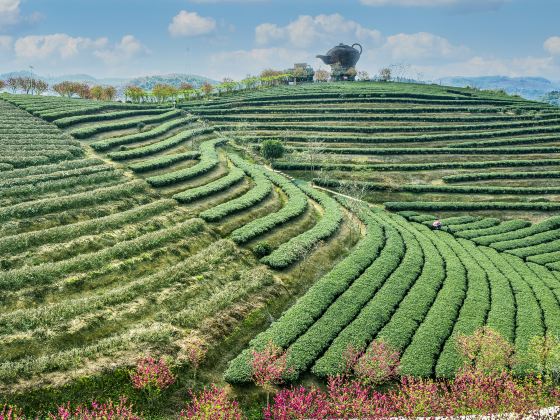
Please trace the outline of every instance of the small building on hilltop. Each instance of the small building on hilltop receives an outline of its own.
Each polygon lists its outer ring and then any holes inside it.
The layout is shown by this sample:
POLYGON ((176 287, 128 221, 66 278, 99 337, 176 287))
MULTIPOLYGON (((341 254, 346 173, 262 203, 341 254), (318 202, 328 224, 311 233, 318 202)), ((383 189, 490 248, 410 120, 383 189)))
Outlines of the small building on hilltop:
POLYGON ((315 72, 309 64, 305 63, 295 63, 293 68, 285 70, 285 73, 292 75, 292 82, 298 83, 309 82, 313 82, 315 72))

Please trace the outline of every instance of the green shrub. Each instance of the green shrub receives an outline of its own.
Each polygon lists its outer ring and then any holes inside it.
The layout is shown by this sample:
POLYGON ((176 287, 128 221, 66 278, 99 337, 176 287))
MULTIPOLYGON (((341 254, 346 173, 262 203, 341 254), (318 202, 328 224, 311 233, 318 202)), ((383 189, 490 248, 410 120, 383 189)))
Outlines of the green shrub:
POLYGON ((252 251, 258 259, 266 256, 270 254, 271 251, 272 253, 272 247, 268 242, 264 241, 259 241, 252 249, 252 251))
POLYGON ((284 147, 281 142, 274 140, 267 140, 260 144, 261 154, 265 159, 270 160, 278 159, 283 156, 285 151, 284 147))

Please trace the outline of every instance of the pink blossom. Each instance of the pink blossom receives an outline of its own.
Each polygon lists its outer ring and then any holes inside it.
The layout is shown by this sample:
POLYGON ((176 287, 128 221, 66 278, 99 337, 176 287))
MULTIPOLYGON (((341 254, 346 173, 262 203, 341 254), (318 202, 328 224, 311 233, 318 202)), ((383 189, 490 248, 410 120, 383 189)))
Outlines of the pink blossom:
POLYGON ((142 418, 133 412, 132 404, 127 404, 126 398, 122 397, 117 405, 111 401, 107 403, 100 403, 93 401, 90 406, 79 405, 73 408, 70 402, 58 407, 56 414, 50 414, 48 419, 55 420, 69 420, 73 419, 88 420, 139 420, 142 418))
POLYGON ((4 405, 1 411, 0 412, 0 420, 23 420, 24 418, 22 411, 18 408, 14 406, 8 405, 4 405))
POLYGON ((134 388, 141 390, 145 390, 151 393, 158 393, 172 385, 176 381, 166 361, 162 358, 158 360, 148 356, 138 361, 135 372, 131 376, 132 381, 134 388))
POLYGON ((180 414, 179 419, 214 420, 241 420, 243 416, 237 402, 229 400, 226 390, 213 385, 208 389, 206 388, 198 394, 191 391, 192 400, 180 414))

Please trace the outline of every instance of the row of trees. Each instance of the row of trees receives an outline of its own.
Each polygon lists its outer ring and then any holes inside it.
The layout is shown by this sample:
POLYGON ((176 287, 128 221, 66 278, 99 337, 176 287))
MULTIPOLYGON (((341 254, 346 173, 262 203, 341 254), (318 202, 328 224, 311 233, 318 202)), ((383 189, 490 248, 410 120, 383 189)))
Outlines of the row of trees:
POLYGON ((61 96, 70 97, 77 97, 85 99, 91 99, 109 101, 115 100, 117 93, 117 89, 112 86, 102 86, 98 85, 91 87, 88 84, 79 82, 63 81, 52 86, 52 90, 61 96))
MULTIPOLYGON (((66 81, 52 85, 51 89, 61 96, 70 97, 77 97, 87 99, 92 99, 110 101, 115 100, 117 93, 117 89, 112 86, 104 86, 98 85, 91 87, 86 83, 66 81)), ((5 88, 9 90, 13 93, 21 92, 26 94, 41 95, 49 89, 49 84, 43 80, 29 76, 18 76, 16 77, 10 77, 4 81, 0 79, 0 90, 5 88)))
POLYGON ((39 95, 43 93, 48 89, 48 85, 45 81, 31 77, 17 76, 19 77, 10 77, 5 81, 0 80, 0 89, 5 88, 9 89, 13 92, 21 91, 27 94, 37 94, 39 95))
MULTIPOLYGON (((296 67, 289 71, 283 71, 271 69, 265 69, 257 76, 249 76, 237 82, 230 78, 224 78, 221 83, 214 85, 207 82, 198 88, 189 83, 184 83, 177 87, 166 84, 157 84, 149 91, 137 86, 127 86, 123 92, 126 100, 137 103, 144 102, 152 102, 183 101, 216 95, 228 94, 240 90, 253 90, 259 88, 271 87, 303 80, 307 80, 308 74, 306 69, 302 67, 296 67)), ((86 83, 67 81, 63 81, 54 85, 50 88, 61 96, 108 101, 114 101, 117 96, 117 89, 112 86, 91 86, 86 83)), ((18 92, 41 95, 49 89, 49 85, 45 81, 32 77, 11 77, 4 81, 0 80, 0 90, 6 88, 14 93, 18 92)), ((368 81, 372 80, 368 72, 364 71, 357 72, 353 67, 345 73, 351 80, 368 81)), ((328 70, 319 69, 314 72, 314 81, 319 82, 328 82, 333 76, 328 70)), ((392 81, 392 69, 388 67, 382 69, 374 79, 380 81, 392 81)))
MULTIPOLYGON (((297 67, 290 72, 271 69, 265 69, 257 76, 249 76, 237 82, 230 78, 224 78, 221 83, 214 85, 207 82, 197 89, 191 83, 184 83, 177 88, 166 84, 156 84, 150 92, 136 86, 129 86, 125 88, 124 93, 126 100, 137 102, 153 101, 157 102, 176 101, 184 101, 214 95, 218 96, 240 90, 251 90, 282 85, 297 81, 306 78, 305 69, 301 67, 297 67)), ((314 78, 315 82, 328 82, 331 78, 331 73, 323 68, 315 71, 314 78)), ((372 80, 368 72, 364 71, 356 72, 355 68, 351 68, 348 75, 361 81, 368 81, 372 80)), ((384 68, 374 80, 391 81, 391 68, 384 68)))

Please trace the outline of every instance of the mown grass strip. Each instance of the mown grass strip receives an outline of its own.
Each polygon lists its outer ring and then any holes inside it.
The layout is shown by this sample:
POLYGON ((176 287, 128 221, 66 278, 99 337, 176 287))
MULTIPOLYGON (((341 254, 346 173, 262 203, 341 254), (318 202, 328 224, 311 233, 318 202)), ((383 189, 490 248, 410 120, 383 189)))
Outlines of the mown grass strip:
MULTIPOLYGON (((468 194, 510 195, 560 194, 560 187, 556 186, 542 187, 519 187, 497 186, 461 185, 423 185, 413 184, 393 185, 375 182, 359 181, 351 181, 352 185, 356 185, 362 187, 368 191, 384 191, 399 192, 422 193, 468 194)), ((335 179, 315 178, 313 182, 324 187, 331 188, 343 187, 351 182, 349 181, 339 180, 335 179)))
POLYGON ((199 219, 190 219, 190 220, 161 231, 150 232, 134 239, 121 242, 111 247, 92 253, 84 254, 65 260, 20 268, 9 271, 0 272, 0 286, 7 290, 17 290, 22 288, 50 284, 75 271, 87 271, 104 265, 114 259, 124 259, 148 250, 157 248, 167 242, 178 240, 186 235, 203 231, 203 222, 199 219))
POLYGON ((275 227, 283 224, 304 213, 308 205, 308 200, 304 193, 295 185, 289 180, 283 176, 269 171, 264 171, 265 175, 276 185, 282 189, 288 197, 286 204, 278 211, 252 221, 245 225, 235 230, 231 234, 231 239, 239 244, 245 243, 252 239, 269 231, 275 227))
MULTIPOLYGON (((200 158, 198 163, 193 166, 187 168, 165 173, 147 178, 147 182, 154 187, 161 187, 170 185, 191 179, 206 173, 216 167, 219 163, 219 158, 216 149, 217 146, 228 141, 226 138, 219 137, 205 141, 199 146, 200 158)), ((193 136, 192 131, 189 136, 193 136)))
POLYGON ((150 159, 145 160, 140 162, 129 165, 130 169, 137 173, 140 173, 160 169, 166 168, 175 164, 178 163, 190 160, 194 160, 200 157, 200 151, 188 151, 190 152, 179 153, 161 156, 150 159))
POLYGON ((302 258, 306 250, 310 249, 313 245, 332 236, 338 230, 343 218, 341 210, 337 202, 326 194, 316 190, 304 184, 298 184, 299 188, 306 194, 321 205, 324 209, 324 213, 318 223, 310 229, 282 244, 270 254, 259 260, 273 268, 280 269, 287 267, 302 258))
POLYGON ((107 155, 112 159, 117 160, 124 160, 137 158, 141 158, 165 151, 193 139, 197 136, 212 133, 214 130, 210 127, 203 127, 201 128, 195 128, 183 131, 176 134, 163 140, 152 143, 147 145, 116 152, 112 152, 107 155))
POLYGON ((220 220, 227 216, 240 211, 245 210, 261 202, 272 192, 273 186, 271 182, 266 176, 259 166, 248 163, 238 156, 234 154, 228 154, 229 157, 235 165, 244 170, 247 175, 254 181, 255 185, 251 190, 239 197, 206 210, 202 212, 199 216, 206 221, 211 222, 215 222, 220 220))
POLYGON ((560 210, 560 203, 556 202, 501 202, 497 201, 481 202, 443 202, 427 201, 423 202, 417 201, 412 201, 408 202, 389 202, 383 203, 388 210, 395 211, 413 210, 426 211, 465 211, 488 210, 513 210, 556 211, 560 210))
POLYGON ((97 151, 104 151, 114 147, 153 139, 183 125, 187 125, 195 120, 195 118, 191 116, 187 116, 170 120, 159 125, 149 130, 127 135, 102 140, 91 143, 91 147, 97 151))
POLYGON ((60 128, 66 128, 74 125, 88 122, 92 122, 112 120, 117 120, 123 118, 145 115, 154 115, 163 114, 170 109, 161 108, 147 109, 143 109, 119 111, 102 113, 90 114, 62 118, 54 120, 53 123, 60 128))
POLYGON ((192 188, 173 195, 173 198, 182 203, 188 203, 217 193, 226 190, 244 179, 246 173, 241 169, 233 166, 227 175, 216 180, 198 187, 192 188))
POLYGON ((81 193, 26 202, 0 208, 0 221, 4 221, 12 219, 18 219, 43 215, 49 213, 83 207, 131 196, 146 189, 146 184, 140 180, 109 187, 96 189, 81 193))
POLYGON ((73 137, 79 139, 86 139, 98 134, 105 132, 136 127, 139 124, 152 124, 162 122, 181 115, 181 110, 172 110, 155 116, 134 118, 126 121, 118 121, 101 124, 96 124, 89 126, 76 129, 70 132, 73 137))
POLYGON ((282 170, 322 170, 357 171, 375 171, 386 172, 439 170, 446 169, 468 169, 491 168, 516 167, 523 167, 560 166, 560 159, 518 159, 514 160, 478 161, 454 162, 437 162, 389 164, 336 164, 316 162, 296 162, 278 161, 274 162, 273 167, 282 170))

